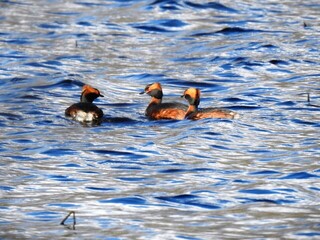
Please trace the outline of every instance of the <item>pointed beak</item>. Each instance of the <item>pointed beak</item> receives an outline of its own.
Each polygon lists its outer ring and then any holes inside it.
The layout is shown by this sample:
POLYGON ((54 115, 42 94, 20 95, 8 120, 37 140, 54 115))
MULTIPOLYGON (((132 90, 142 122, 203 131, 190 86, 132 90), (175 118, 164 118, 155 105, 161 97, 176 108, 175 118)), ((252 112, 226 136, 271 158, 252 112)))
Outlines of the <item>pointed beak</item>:
POLYGON ((139 93, 140 95, 145 93, 145 91, 143 91, 139 93))
POLYGON ((99 97, 103 97, 105 96, 100 94, 99 97))

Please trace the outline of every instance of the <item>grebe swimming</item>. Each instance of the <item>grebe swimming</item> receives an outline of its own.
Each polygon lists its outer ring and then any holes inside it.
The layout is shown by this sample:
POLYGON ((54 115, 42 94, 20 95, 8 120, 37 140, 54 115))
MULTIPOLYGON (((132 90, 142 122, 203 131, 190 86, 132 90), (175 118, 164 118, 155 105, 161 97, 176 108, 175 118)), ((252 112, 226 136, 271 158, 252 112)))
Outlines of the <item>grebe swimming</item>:
POLYGON ((181 120, 185 118, 186 110, 187 112, 188 106, 186 105, 181 103, 173 102, 162 103, 162 99, 163 95, 161 84, 157 82, 151 84, 149 84, 145 87, 144 91, 139 94, 147 93, 150 97, 151 95, 151 99, 148 106, 145 111, 145 115, 150 119, 153 120, 166 119, 181 120))
POLYGON ((207 108, 199 110, 198 106, 200 103, 200 90, 196 88, 190 88, 186 90, 185 90, 184 94, 180 97, 183 97, 188 101, 189 105, 188 109, 185 115, 186 120, 187 119, 191 119, 196 120, 206 118, 218 118, 231 119, 235 119, 239 118, 239 114, 229 110, 220 108, 207 108))
POLYGON ((100 94, 99 90, 88 85, 84 85, 82 89, 81 97, 80 98, 80 102, 72 105, 65 110, 65 115, 69 117, 71 117, 75 120, 81 122, 86 122, 99 121, 103 116, 103 111, 94 104, 92 103, 95 99, 99 97, 103 97, 104 96, 100 94))

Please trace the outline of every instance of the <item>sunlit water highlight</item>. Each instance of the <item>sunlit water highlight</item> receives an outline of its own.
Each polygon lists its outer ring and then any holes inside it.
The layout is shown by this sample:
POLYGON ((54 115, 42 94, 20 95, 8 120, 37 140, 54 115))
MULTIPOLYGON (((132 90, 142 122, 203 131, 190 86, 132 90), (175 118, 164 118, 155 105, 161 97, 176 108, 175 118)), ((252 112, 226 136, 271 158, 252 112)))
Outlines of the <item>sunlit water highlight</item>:
POLYGON ((166 0, 140 1, 61 1, 41 1, 0 1, 0 78, 0 124, 1 128, 0 157, 0 194, 0 238, 5 239, 223 239, 251 239, 255 238, 284 239, 315 239, 320 237, 319 183, 320 137, 319 5, 318 1, 221 1, 217 2, 166 0), (166 101, 184 101, 179 97, 187 87, 199 87, 202 92, 201 107, 218 106, 237 111, 241 116, 239 120, 161 121, 148 121, 143 114, 150 97, 138 94, 146 85, 156 81, 162 82, 166 101), (86 83, 98 88, 105 97, 96 101, 106 115, 103 123, 98 126, 85 126, 64 117, 64 110, 79 99, 81 86, 86 83), (74 231, 71 226, 72 220, 68 219, 65 226, 58 225, 71 209, 76 212, 77 223, 74 231), (310 93, 311 99, 309 104, 305 93, 310 93))

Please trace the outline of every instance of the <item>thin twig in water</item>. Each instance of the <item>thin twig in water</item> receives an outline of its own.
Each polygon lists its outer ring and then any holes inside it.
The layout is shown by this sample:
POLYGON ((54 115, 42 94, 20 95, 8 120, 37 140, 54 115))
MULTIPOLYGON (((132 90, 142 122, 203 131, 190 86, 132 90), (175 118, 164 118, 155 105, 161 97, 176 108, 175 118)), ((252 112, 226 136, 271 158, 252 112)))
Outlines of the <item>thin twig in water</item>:
POLYGON ((311 100, 310 93, 302 93, 298 95, 303 95, 307 94, 307 101, 309 106, 318 107, 320 107, 320 105, 311 104, 311 100))
POLYGON ((76 222, 75 211, 70 211, 68 215, 61 221, 60 225, 65 225, 65 221, 68 219, 71 214, 73 214, 73 229, 75 229, 76 222))

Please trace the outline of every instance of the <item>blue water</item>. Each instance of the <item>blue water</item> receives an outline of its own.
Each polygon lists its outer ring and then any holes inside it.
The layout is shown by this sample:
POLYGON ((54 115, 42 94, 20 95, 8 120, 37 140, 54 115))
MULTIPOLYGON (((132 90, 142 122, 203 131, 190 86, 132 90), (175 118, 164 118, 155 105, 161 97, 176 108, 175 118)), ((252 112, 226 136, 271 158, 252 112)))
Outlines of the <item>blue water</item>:
POLYGON ((209 2, 205 1, 154 0, 148 1, 100 0, 92 1, 74 0, 4 1, 0 2, 0 123, 1 129, 0 140, 0 239, 260 239, 320 239, 320 162, 320 59, 319 1, 259 1, 250 0, 209 2), (196 121, 148 121, 143 114, 150 97, 139 94, 146 85, 156 81, 162 82, 165 96, 164 101, 184 101, 179 97, 187 87, 196 87, 202 90, 201 107, 224 107, 238 112, 241 116, 238 120, 209 119, 196 121), (65 118, 63 110, 79 100, 82 84, 89 84, 99 89, 104 96, 95 102, 105 112, 105 121, 99 126, 84 125, 65 118), (71 216, 63 226, 59 224, 70 211, 76 211, 76 224, 73 229, 71 216), (311 98, 307 102, 307 92, 311 98))

